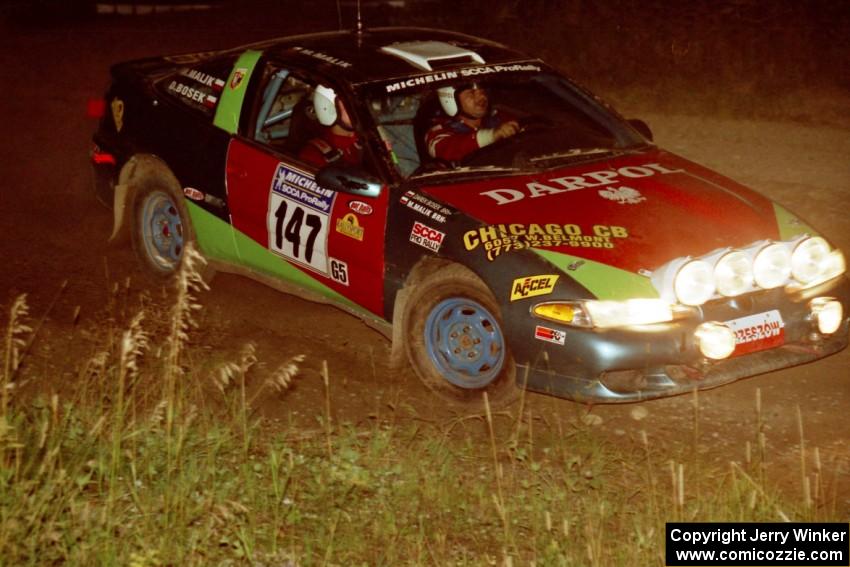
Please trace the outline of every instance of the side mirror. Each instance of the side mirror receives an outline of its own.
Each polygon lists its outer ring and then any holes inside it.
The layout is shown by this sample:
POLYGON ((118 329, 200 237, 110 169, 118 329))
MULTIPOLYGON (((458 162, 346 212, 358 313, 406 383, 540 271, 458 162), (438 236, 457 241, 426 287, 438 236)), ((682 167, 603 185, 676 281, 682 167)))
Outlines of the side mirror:
POLYGON ((645 138, 650 141, 653 141, 653 135, 651 130, 647 123, 642 120, 638 119, 630 119, 626 122, 631 126, 639 133, 645 138))
POLYGON ((365 197, 375 198, 380 195, 382 188, 381 181, 361 168, 350 165, 331 164, 321 169, 316 176, 316 181, 321 187, 334 191, 365 197))

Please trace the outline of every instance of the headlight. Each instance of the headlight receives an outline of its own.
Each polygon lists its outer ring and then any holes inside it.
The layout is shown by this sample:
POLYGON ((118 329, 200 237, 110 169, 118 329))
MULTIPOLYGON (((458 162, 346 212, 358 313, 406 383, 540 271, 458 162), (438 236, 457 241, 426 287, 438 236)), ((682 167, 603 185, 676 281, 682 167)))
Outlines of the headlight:
POLYGON ((749 257, 744 253, 740 251, 733 251, 723 255, 717 263, 714 269, 717 291, 721 294, 729 297, 739 295, 749 290, 752 286, 754 281, 752 267, 749 257))
POLYGON ((827 297, 820 297, 810 301, 810 307, 812 315, 817 324, 818 330, 821 334, 827 335, 835 333, 840 327, 843 317, 843 307, 841 303, 833 298, 827 297))
POLYGON ((705 357, 716 360, 727 358, 734 352, 736 345, 735 333, 727 325, 717 322, 706 322, 699 325, 695 332, 695 340, 700 351, 705 357))
POLYGON ((658 299, 631 299, 623 301, 598 301, 594 300, 567 302, 552 302, 537 304, 532 309, 532 314, 537 317, 572 326, 606 328, 651 324, 671 321, 673 317, 672 307, 668 302, 658 299))
POLYGON ((715 285, 711 267, 708 263, 700 260, 686 262, 679 270, 674 281, 675 294, 679 302, 685 305, 700 305, 706 302, 714 295, 715 285))
POLYGON ((791 255, 788 249, 784 244, 778 243, 774 243, 766 246, 759 251, 756 255, 753 264, 753 273, 756 284, 762 288, 766 289, 770 289, 778 287, 784 284, 788 279, 791 274, 791 255))
POLYGON ((803 284, 808 284, 818 279, 826 270, 830 252, 830 247, 824 239, 820 237, 810 237, 799 242, 795 248, 791 258, 791 272, 794 278, 799 282, 803 284))
POLYGON ((670 304, 660 299, 632 299, 623 301, 589 301, 585 304, 591 320, 595 327, 613 327, 650 324, 671 321, 673 317, 672 309, 670 304))

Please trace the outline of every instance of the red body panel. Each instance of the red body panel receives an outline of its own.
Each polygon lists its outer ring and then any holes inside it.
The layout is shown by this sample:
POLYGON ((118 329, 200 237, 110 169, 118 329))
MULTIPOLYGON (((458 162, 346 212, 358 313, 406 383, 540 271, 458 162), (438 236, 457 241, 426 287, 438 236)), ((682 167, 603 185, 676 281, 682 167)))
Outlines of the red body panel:
POLYGON ((677 256, 700 255, 722 246, 741 246, 764 238, 779 238, 772 204, 768 199, 724 177, 675 155, 656 150, 650 152, 530 175, 503 177, 460 184, 426 187, 424 191, 492 227, 463 235, 467 250, 484 249, 505 236, 536 231, 538 238, 550 239, 547 248, 611 265, 634 272, 641 268, 653 269, 677 256))
POLYGON ((384 190, 379 198, 369 200, 368 207, 362 205, 363 198, 325 190, 314 182, 315 170, 300 164, 280 161, 278 157, 234 138, 228 150, 227 175, 228 200, 234 227, 300 270, 372 312, 383 316, 384 239, 388 193, 384 190))

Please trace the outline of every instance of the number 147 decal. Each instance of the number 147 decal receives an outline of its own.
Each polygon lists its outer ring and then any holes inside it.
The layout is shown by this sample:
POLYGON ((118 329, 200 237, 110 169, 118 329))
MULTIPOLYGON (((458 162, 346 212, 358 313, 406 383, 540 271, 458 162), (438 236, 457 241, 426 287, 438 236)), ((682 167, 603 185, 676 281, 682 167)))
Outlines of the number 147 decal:
POLYGON ((328 215, 272 192, 267 222, 269 234, 269 246, 271 250, 297 263, 308 266, 324 275, 328 275, 327 247, 327 237, 328 215))

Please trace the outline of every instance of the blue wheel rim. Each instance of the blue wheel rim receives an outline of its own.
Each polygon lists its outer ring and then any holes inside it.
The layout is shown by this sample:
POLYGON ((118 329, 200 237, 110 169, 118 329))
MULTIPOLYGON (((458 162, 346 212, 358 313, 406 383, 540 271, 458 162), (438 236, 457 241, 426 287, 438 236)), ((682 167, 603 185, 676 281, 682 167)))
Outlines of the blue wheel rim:
POLYGON ((483 388, 491 383, 499 376, 505 361, 505 342, 502 332, 494 315, 476 301, 466 298, 456 297, 441 301, 428 315, 425 325, 425 341, 429 358, 439 372, 453 385, 467 389, 483 388))
POLYGON ((141 221, 142 237, 147 254, 154 264, 161 269, 170 271, 176 268, 182 257, 184 242, 182 221, 176 204, 169 195, 161 191, 157 191, 152 193, 145 199, 141 213, 141 221))

